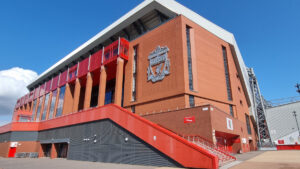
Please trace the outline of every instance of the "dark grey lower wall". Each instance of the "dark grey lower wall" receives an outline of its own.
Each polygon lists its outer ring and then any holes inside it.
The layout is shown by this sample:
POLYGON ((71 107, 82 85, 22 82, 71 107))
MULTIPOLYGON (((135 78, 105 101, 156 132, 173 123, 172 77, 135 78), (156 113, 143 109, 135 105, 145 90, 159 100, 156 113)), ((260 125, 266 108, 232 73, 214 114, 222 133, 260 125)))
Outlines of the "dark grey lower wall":
POLYGON ((48 143, 51 139, 54 143, 58 140, 65 140, 69 142, 68 154, 67 158, 73 160, 94 161, 116 163, 161 166, 180 166, 178 163, 171 159, 129 132, 110 120, 103 120, 94 122, 75 125, 66 127, 43 131, 40 132, 38 136, 38 141, 48 143))
POLYGON ((0 143, 5 142, 9 142, 10 140, 11 132, 7 132, 5 133, 1 133, 0 136, 0 143))
POLYGON ((0 134, 0 143, 3 142, 20 141, 36 141, 38 137, 38 132, 36 131, 12 131, 14 132, 9 132, 0 134))
POLYGON ((56 143, 60 143, 64 142, 68 143, 68 149, 67 158, 72 160, 93 161, 115 163, 146 165, 159 166, 180 166, 179 164, 140 139, 115 123, 108 119, 104 120, 81 124, 37 132, 9 132, 0 134, 0 142, 19 141, 38 141, 42 144, 56 143))

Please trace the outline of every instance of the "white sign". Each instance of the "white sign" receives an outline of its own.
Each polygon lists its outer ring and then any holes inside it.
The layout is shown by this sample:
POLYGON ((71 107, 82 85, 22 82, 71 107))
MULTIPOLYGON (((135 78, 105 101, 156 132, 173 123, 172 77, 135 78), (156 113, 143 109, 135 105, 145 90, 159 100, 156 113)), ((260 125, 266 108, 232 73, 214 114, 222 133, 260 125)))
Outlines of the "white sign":
POLYGON ((242 143, 244 144, 248 143, 247 142, 246 138, 242 138, 242 143))
POLYGON ((165 76, 170 74, 170 61, 168 58, 168 54, 169 48, 167 47, 162 47, 158 46, 153 52, 152 51, 148 57, 149 62, 149 66, 147 70, 148 80, 148 81, 150 80, 153 82, 155 82, 163 80, 165 76), (153 72, 153 67, 156 70, 154 71, 153 72))
POLYGON ((19 142, 11 142, 10 147, 17 147, 18 143, 19 142))
POLYGON ((232 130, 233 130, 233 126, 232 119, 228 118, 226 118, 227 124, 227 129, 232 130))

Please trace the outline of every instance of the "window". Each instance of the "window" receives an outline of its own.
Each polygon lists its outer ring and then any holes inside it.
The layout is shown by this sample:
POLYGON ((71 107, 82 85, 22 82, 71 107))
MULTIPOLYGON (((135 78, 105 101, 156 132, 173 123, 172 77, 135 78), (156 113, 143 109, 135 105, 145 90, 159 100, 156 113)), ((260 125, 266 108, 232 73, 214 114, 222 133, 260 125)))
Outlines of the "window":
POLYGON ((251 130, 249 117, 246 113, 245 115, 246 119, 246 122, 248 134, 251 134, 251 130))
POLYGON ((189 95, 189 99, 190 107, 194 107, 195 105, 194 100, 194 96, 193 95, 189 95))
POLYGON ((105 100, 105 105, 107 104, 114 103, 114 99, 115 87, 115 79, 114 79, 107 81, 106 87, 105 100))
POLYGON ((32 114, 31 121, 34 121, 35 114, 36 112, 36 111, 35 107, 36 109, 37 99, 35 99, 33 105, 33 109, 32 114))
POLYGON ((223 56, 224 66, 225 74, 226 82, 227 92, 228 100, 231 101, 232 101, 232 98, 231 89, 229 75, 228 65, 227 52, 225 47, 223 45, 222 47, 223 56))
POLYGON ((105 93, 105 105, 108 104, 115 102, 113 100, 113 91, 112 90, 105 93))
POLYGON ((41 120, 40 119, 40 113, 43 102, 43 97, 42 95, 39 99, 39 104, 37 109, 36 120, 37 121, 41 120))
POLYGON ((234 117, 233 105, 229 105, 230 111, 231 116, 234 117))
POLYGON ((93 85, 91 96, 90 107, 96 107, 98 103, 98 97, 99 89, 99 85, 95 85, 94 87, 93 85))
POLYGON ((135 106, 133 106, 135 105, 131 106, 131 112, 134 113, 135 113, 135 106))
POLYGON ((137 68, 137 64, 138 50, 138 46, 135 46, 134 49, 133 64, 133 72, 132 87, 132 101, 136 101, 136 84, 137 68))
POLYGON ((190 31, 191 27, 187 26, 186 27, 186 32, 187 48, 188 62, 188 66, 189 82, 189 89, 192 90, 193 90, 193 80, 192 67, 192 63, 191 48, 190 33, 190 31))
POLYGON ((50 110, 48 119, 52 119, 53 117, 55 107, 55 103, 57 94, 57 90, 54 90, 52 93, 52 97, 50 105, 50 110))
POLYGON ((49 94, 50 96, 49 92, 45 97, 44 110, 43 108, 42 116, 41 120, 45 120, 46 118, 47 111, 49 99, 49 94))
POLYGON ((58 99, 58 103, 56 111, 56 117, 58 117, 62 115, 63 107, 64 100, 65 90, 65 84, 64 86, 60 88, 60 91, 58 99))

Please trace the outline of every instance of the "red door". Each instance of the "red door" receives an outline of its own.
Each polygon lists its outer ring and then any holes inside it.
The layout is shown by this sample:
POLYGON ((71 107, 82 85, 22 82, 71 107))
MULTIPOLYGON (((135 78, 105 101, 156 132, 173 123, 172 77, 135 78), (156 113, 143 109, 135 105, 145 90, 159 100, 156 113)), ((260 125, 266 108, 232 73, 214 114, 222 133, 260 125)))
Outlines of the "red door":
POLYGON ((8 155, 8 157, 15 157, 16 149, 16 147, 10 147, 8 155))

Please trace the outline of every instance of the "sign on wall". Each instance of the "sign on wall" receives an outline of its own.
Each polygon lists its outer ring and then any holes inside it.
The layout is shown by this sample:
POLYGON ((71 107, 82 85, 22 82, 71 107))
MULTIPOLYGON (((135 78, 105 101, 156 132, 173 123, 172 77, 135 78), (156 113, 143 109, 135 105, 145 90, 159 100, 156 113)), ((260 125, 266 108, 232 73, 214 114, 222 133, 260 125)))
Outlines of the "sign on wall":
POLYGON ((195 117, 193 116, 189 116, 191 117, 184 117, 184 123, 194 123, 195 121, 195 117))
POLYGON ((168 54, 169 48, 165 46, 165 47, 156 46, 158 47, 152 52, 150 54, 148 57, 149 62, 149 66, 147 70, 148 80, 149 81, 155 82, 163 80, 165 76, 170 74, 170 61, 168 57, 168 54))
POLYGON ((232 130, 233 130, 233 126, 232 119, 228 118, 226 118, 227 124, 227 129, 232 130))
POLYGON ((10 147, 17 147, 18 143, 19 142, 11 142, 10 145, 10 147))

